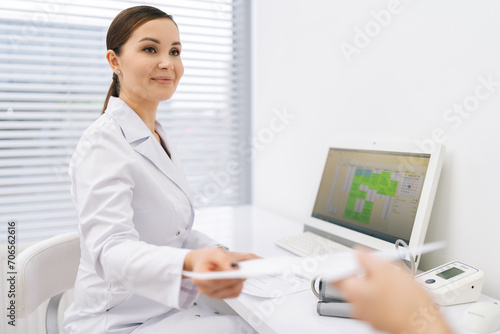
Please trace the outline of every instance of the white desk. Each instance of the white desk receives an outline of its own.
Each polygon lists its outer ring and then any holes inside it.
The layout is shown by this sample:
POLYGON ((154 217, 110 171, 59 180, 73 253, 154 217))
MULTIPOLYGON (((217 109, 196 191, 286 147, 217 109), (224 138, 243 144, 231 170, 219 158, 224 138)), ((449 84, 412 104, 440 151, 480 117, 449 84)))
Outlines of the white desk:
MULTIPOLYGON (((317 299, 310 290, 286 296, 279 299, 266 299, 242 294, 237 298, 224 301, 261 334, 285 333, 289 334, 300 333, 378 333, 367 324, 357 320, 319 316, 316 311, 316 305, 317 299)), ((195 228, 207 234, 236 251, 251 252, 264 257, 284 256, 292 254, 274 245, 274 241, 279 238, 301 233, 303 226, 299 223, 279 216, 253 206, 239 206, 200 210, 195 222, 195 228)), ((466 304, 441 308, 445 317, 456 334, 475 334, 464 329, 460 326, 462 314, 471 304, 466 304)), ((482 295, 481 300, 494 300, 482 295)))

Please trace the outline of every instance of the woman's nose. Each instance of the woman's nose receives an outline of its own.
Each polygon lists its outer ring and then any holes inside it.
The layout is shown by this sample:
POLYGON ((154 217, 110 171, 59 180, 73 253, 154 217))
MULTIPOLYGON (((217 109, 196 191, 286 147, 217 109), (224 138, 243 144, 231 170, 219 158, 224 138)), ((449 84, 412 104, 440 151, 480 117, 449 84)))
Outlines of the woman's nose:
POLYGON ((163 59, 159 64, 159 68, 161 69, 172 70, 174 69, 173 63, 168 59, 163 59))

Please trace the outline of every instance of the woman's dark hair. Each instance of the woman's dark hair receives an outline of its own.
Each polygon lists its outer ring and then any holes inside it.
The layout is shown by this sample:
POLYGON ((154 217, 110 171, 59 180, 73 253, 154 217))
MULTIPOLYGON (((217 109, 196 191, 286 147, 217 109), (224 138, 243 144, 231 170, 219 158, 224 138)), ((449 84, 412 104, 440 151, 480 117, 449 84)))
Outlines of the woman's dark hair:
MULTIPOLYGON (((113 50, 118 57, 120 55, 122 46, 127 42, 133 32, 142 25, 151 20, 162 18, 167 18, 176 24, 172 16, 154 7, 148 6, 135 6, 122 11, 115 17, 110 26, 107 33, 106 42, 107 50, 113 50)), ((113 80, 105 100, 102 113, 104 113, 106 109, 111 96, 118 97, 120 90, 120 85, 118 76, 113 72, 113 80)))

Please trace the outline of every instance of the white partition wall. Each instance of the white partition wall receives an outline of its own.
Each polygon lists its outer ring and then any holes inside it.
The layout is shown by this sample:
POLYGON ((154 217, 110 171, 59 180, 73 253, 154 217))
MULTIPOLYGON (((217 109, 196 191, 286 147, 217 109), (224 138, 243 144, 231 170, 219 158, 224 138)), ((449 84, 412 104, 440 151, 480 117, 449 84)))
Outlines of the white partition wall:
POLYGON ((304 219, 311 214, 311 204, 316 193, 317 177, 322 171, 326 144, 353 140, 400 141, 412 143, 417 147, 428 147, 439 142, 447 147, 444 163, 426 241, 447 240, 448 246, 445 250, 423 257, 420 268, 426 270, 451 260, 459 260, 485 271, 485 294, 500 299, 500 266, 495 258, 500 252, 499 181, 500 155, 500 111, 500 2, 493 0, 482 1, 388 0, 384 1, 320 0, 253 0, 254 114, 254 201, 257 205, 297 220, 304 219))

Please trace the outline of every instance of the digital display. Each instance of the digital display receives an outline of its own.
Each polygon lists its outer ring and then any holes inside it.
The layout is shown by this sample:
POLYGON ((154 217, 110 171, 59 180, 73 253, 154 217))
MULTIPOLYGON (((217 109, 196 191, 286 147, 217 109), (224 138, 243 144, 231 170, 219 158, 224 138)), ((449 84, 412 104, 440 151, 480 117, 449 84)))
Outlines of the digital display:
POLYGON ((446 270, 442 272, 437 274, 437 276, 438 276, 446 280, 447 280, 456 276, 462 273, 464 273, 464 271, 455 267, 453 267, 451 268, 446 270))
POLYGON ((420 199, 430 160, 430 154, 393 152, 366 150, 357 150, 330 148, 313 210, 312 217, 392 243, 400 239, 409 244, 418 210, 425 210, 420 207, 420 199))

